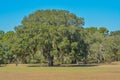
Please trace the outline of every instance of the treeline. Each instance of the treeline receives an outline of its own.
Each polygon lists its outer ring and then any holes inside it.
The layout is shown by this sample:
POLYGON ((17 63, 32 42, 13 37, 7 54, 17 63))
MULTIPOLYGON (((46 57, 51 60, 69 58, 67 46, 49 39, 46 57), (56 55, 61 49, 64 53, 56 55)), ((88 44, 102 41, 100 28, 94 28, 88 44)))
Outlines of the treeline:
POLYGON ((15 27, 14 31, 9 31, 5 33, 4 31, 0 31, 0 64, 8 64, 13 63, 17 64, 22 63, 28 64, 29 63, 48 63, 49 66, 53 66, 53 64, 74 64, 85 63, 83 64, 92 63, 109 63, 113 61, 120 61, 120 31, 109 32, 109 30, 104 27, 97 28, 95 27, 83 28, 84 23, 85 23, 83 18, 78 17, 74 14, 64 10, 39 10, 34 13, 29 15, 29 16, 23 18, 21 25, 15 27))

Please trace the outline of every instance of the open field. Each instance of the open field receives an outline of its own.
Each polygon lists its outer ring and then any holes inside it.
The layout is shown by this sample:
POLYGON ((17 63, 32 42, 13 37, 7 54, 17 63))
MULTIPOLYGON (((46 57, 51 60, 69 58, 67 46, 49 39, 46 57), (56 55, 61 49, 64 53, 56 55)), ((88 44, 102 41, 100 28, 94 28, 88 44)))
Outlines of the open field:
POLYGON ((112 64, 114 65, 103 65, 91 67, 32 67, 20 66, 16 67, 14 66, 0 67, 0 80, 120 80, 120 65, 116 65, 112 64))

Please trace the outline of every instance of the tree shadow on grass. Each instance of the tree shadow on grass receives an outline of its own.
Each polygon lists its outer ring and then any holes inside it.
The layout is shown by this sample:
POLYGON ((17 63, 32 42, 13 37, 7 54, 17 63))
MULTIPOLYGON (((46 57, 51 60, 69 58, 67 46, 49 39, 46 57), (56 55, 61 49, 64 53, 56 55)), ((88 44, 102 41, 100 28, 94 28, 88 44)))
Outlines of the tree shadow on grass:
POLYGON ((96 64, 63 64, 59 65, 61 64, 56 64, 53 66, 49 66, 46 64, 42 65, 38 64, 31 64, 26 67, 95 67, 100 65, 96 64))
POLYGON ((2 65, 4 64, 0 64, 0 67, 6 67, 6 64, 2 65))

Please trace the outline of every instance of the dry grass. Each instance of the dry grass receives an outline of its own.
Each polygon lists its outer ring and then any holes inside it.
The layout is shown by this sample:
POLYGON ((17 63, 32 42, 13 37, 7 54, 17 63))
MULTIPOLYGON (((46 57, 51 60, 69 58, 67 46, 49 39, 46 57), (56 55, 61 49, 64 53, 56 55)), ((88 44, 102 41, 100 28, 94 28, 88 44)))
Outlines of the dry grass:
POLYGON ((0 80, 120 80, 120 71, 106 72, 36 72, 32 71, 34 72, 0 72, 0 80))
POLYGON ((7 67, 0 67, 0 80, 120 80, 120 65, 118 64, 107 65, 103 65, 91 67, 26 67, 26 65, 22 65, 22 64, 17 67, 13 66, 15 65, 10 65, 7 67))

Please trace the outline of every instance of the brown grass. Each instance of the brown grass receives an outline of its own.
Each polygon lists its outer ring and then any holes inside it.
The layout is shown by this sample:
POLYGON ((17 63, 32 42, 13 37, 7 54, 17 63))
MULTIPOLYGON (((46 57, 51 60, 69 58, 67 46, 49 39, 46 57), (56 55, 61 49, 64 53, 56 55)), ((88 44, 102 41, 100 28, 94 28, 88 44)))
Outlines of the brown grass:
POLYGON ((100 73, 96 72, 36 72, 32 71, 34 72, 0 72, 0 80, 120 80, 120 71, 106 72, 98 72, 100 73))
POLYGON ((116 64, 107 65, 103 65, 92 67, 84 67, 86 68, 80 67, 75 68, 67 67, 65 68, 63 67, 59 69, 59 67, 46 68, 40 67, 33 67, 32 66, 32 70, 29 70, 29 68, 31 69, 30 67, 25 67, 27 66, 20 64, 22 65, 18 65, 23 67, 23 70, 20 66, 21 71, 17 71, 18 68, 19 70, 19 66, 17 69, 14 65, 9 65, 10 68, 6 67, 0 67, 1 68, 0 73, 0 80, 120 80, 120 64, 118 64, 114 63, 116 64), (63 69, 66 71, 61 71, 59 70, 63 69), (42 71, 38 69, 40 69, 45 69, 42 71), (3 70, 2 72, 2 69, 7 69, 6 70, 3 70), (7 70, 8 69, 10 69, 12 70, 7 70), (73 70, 68 70, 71 69, 73 70), (47 70, 49 71, 46 71, 47 70), (55 70, 57 71, 54 71, 55 70))

